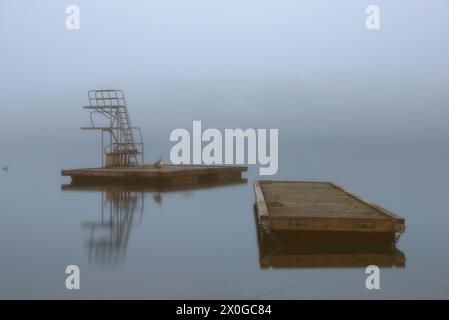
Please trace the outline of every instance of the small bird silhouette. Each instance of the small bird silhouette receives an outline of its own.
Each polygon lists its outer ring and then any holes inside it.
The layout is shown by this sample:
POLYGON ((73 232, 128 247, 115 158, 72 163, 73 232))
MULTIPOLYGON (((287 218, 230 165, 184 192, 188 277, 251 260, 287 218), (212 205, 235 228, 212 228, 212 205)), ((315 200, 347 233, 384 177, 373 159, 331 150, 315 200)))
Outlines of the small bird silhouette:
POLYGON ((2 167, 1 170, 6 171, 8 171, 8 165, 6 165, 2 167))
POLYGON ((162 158, 161 158, 156 162, 154 163, 154 167, 158 169, 162 169, 164 165, 162 158))

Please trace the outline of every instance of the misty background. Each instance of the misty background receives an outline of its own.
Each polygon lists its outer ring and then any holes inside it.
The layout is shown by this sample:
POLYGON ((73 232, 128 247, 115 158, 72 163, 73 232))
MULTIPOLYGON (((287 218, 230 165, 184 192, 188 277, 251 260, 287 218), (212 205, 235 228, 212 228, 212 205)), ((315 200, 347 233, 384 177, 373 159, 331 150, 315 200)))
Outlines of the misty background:
POLYGON ((2 257, 0 297, 45 297, 248 298, 447 298, 449 255, 447 251, 449 220, 446 200, 449 196, 449 125, 449 0, 300 1, 296 0, 161 0, 157 1, 79 0, 44 0, 40 1, 0 0, 0 166, 9 165, 9 172, 0 171, 0 251, 2 257), (170 132, 177 127, 191 130, 192 120, 201 120, 204 128, 279 128, 279 171, 272 179, 333 181, 404 217, 407 228, 398 245, 407 257, 406 269, 382 270, 382 290, 374 295, 363 287, 365 273, 360 269, 260 270, 253 211, 253 179, 258 178, 258 166, 251 166, 244 185, 163 195, 163 206, 156 204, 151 193, 145 195, 147 199, 143 225, 133 228, 125 263, 115 269, 89 265, 85 245, 88 237, 81 225, 98 217, 101 202, 99 193, 61 192, 61 185, 70 181, 59 170, 100 165, 100 138, 95 132, 82 132, 79 128, 89 124, 89 112, 81 108, 88 103, 88 89, 120 89, 125 93, 132 124, 143 129, 146 162, 154 162, 161 156, 169 162, 170 132), (83 272, 83 290, 75 294, 64 289, 65 265, 77 263, 83 272), (80 6, 80 30, 67 30, 65 9, 70 3, 80 6), (374 4, 380 7, 380 30, 365 29, 366 6, 374 4))
POLYGON ((338 143, 372 143, 378 141, 405 143, 446 141, 448 135, 449 67, 449 1, 443 1, 311 1, 132 1, 16 1, 0 0, 0 94, 2 121, 0 128, 1 162, 8 162, 12 155, 31 151, 22 144, 31 143, 33 157, 46 157, 54 152, 67 154, 64 165, 70 165, 73 157, 86 164, 98 159, 98 135, 82 132, 77 128, 88 123, 88 113, 80 108, 87 103, 87 90, 114 87, 125 91, 133 124, 142 127, 147 148, 147 159, 168 157, 170 131, 181 126, 191 130, 192 120, 201 120, 205 127, 228 128, 280 128, 280 145, 299 144, 317 140, 338 143), (366 8, 370 3, 380 6, 381 30, 370 31, 365 28, 366 8), (65 26, 65 6, 76 3, 80 9, 80 30, 67 30, 65 26), (50 150, 39 152, 48 145, 50 150))

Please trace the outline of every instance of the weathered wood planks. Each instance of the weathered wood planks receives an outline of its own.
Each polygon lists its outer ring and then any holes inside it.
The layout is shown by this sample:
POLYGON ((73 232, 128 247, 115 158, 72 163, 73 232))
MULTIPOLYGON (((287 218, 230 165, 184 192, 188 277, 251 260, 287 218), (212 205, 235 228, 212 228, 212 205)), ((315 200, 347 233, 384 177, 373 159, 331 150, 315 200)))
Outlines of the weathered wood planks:
POLYGON ((273 230, 300 230, 333 231, 380 232, 387 232, 398 233, 403 232, 405 225, 404 219, 378 206, 363 200, 359 197, 330 182, 269 181, 255 181, 254 185, 259 224, 266 226, 273 230))

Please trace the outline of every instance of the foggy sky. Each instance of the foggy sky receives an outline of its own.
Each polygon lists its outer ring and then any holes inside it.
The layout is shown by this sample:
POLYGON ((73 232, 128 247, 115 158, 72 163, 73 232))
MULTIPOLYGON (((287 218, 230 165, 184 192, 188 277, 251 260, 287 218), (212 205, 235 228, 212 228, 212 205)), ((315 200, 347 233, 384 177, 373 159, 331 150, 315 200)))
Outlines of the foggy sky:
POLYGON ((280 139, 294 140, 296 136, 315 137, 330 137, 341 136, 385 138, 404 137, 415 139, 424 137, 445 139, 448 133, 449 105, 449 2, 444 0, 420 1, 335 1, 237 0, 85 1, 34 1, 0 0, 0 106, 2 113, 0 143, 7 146, 12 130, 16 139, 79 140, 78 127, 87 124, 88 115, 81 108, 87 101, 87 90, 99 88, 117 88, 125 91, 133 123, 142 127, 146 138, 168 143, 168 132, 179 127, 191 128, 192 120, 202 120, 207 126, 221 128, 280 128, 280 139), (365 28, 365 7, 374 3, 381 8, 381 30, 369 31, 365 28), (77 3, 81 12, 81 29, 73 32, 65 28, 65 6, 77 3))

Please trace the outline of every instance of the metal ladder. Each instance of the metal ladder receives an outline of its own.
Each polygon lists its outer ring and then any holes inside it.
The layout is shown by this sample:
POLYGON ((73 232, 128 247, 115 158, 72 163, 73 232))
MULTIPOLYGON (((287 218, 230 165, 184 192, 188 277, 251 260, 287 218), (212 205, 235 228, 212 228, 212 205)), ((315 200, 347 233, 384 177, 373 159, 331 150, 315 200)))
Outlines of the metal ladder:
POLYGON ((133 134, 129 116, 127 109, 126 104, 120 108, 117 114, 118 125, 121 129, 123 140, 123 148, 126 150, 119 150, 127 154, 127 164, 130 166, 138 166, 137 155, 136 157, 137 151, 137 147, 136 147, 133 134))

